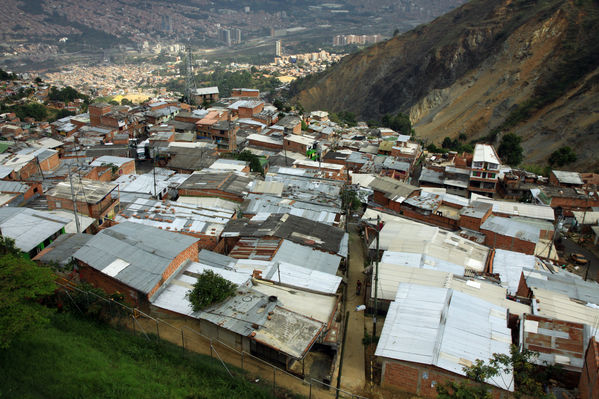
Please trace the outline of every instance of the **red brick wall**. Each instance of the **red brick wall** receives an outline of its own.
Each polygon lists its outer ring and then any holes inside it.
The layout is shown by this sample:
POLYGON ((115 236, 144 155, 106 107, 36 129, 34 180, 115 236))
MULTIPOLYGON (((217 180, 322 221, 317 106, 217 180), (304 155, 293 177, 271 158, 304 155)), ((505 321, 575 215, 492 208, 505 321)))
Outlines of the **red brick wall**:
POLYGON ((481 229, 480 231, 485 234, 485 245, 486 245, 492 248, 498 248, 533 255, 536 245, 535 243, 530 242, 522 240, 512 237, 500 235, 488 230, 481 229))
POLYGON ((284 139, 285 143, 285 146, 286 150, 296 152, 301 154, 305 154, 307 150, 307 146, 304 144, 299 143, 284 139))
POLYGON ((472 230, 479 231, 480 231, 480 226, 482 223, 482 219, 472 217, 468 216, 461 216, 459 220, 459 226, 465 228, 472 230))
POLYGON ((389 205, 389 201, 385 196, 385 194, 379 191, 374 191, 373 198, 374 202, 378 204, 383 206, 387 206, 389 205))
POLYGON ((250 139, 249 141, 248 139, 249 145, 266 148, 281 150, 283 149, 283 144, 281 143, 282 144, 269 143, 261 141, 255 141, 250 139))
MULTIPOLYGON (((93 218, 98 218, 102 216, 106 211, 112 202, 113 207, 118 202, 117 200, 113 201, 110 195, 108 195, 98 204, 88 204, 84 202, 77 202, 77 210, 78 212, 89 216, 93 218)), ((73 210, 73 201, 69 199, 66 199, 49 196, 46 196, 48 203, 48 210, 60 209, 73 210), (57 201, 61 206, 56 206, 57 201)))
POLYGON ((599 350, 598 345, 594 338, 591 338, 585 357, 585 362, 582 371, 579 384, 580 399, 599 399, 599 370, 598 366, 599 362, 599 350))
POLYGON ((110 295, 118 291, 123 294, 127 303, 134 306, 140 306, 146 302, 143 294, 111 277, 89 266, 82 262, 78 261, 79 266, 79 275, 81 280, 89 283, 96 287, 100 288, 110 295))
POLYGON ((432 213, 429 215, 424 215, 404 205, 403 204, 400 208, 402 215, 407 217, 413 219, 419 220, 445 228, 450 229, 457 229, 458 224, 458 220, 452 219, 432 213))
POLYGON ((43 172, 44 171, 50 171, 56 169, 59 165, 60 161, 58 152, 57 152, 53 154, 53 155, 42 161, 40 161, 40 166, 43 172))
POLYGON ((37 160, 33 159, 25 165, 17 172, 14 175, 15 180, 27 180, 32 176, 39 172, 37 161, 37 160))
MULTIPOLYGON (((467 380, 465 377, 442 370, 433 366, 384 359, 383 364, 383 374, 381 380, 381 385, 385 387, 389 387, 420 396, 433 398, 437 397, 436 385, 451 380, 456 381, 467 380)), ((507 397, 507 392, 492 386, 487 386, 489 389, 493 398, 499 399, 505 396, 507 397)))
POLYGON ((517 291, 516 293, 517 297, 527 298, 531 298, 532 292, 528 286, 527 285, 523 273, 521 273, 520 279, 517 291))
POLYGON ((186 249, 179 254, 168 266, 162 274, 161 279, 157 284, 148 294, 149 299, 164 283, 171 275, 173 275, 181 265, 183 263, 188 260, 198 262, 198 246, 196 242, 186 249))

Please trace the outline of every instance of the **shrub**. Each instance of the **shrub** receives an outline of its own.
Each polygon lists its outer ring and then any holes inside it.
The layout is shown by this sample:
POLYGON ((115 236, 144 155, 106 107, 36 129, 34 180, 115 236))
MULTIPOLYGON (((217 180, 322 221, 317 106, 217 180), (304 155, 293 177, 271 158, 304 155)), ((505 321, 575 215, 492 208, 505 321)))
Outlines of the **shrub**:
POLYGON ((230 297, 234 296, 237 285, 227 280, 210 270, 207 270, 198 276, 198 280, 194 285, 193 289, 187 293, 187 297, 191 303, 194 311, 199 311, 211 305, 222 301, 230 297))

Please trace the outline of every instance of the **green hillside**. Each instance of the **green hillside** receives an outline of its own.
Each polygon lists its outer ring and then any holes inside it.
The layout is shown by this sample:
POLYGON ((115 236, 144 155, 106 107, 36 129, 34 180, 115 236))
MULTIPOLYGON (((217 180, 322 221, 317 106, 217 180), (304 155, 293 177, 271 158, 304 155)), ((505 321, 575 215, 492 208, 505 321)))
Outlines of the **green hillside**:
POLYGON ((80 319, 68 314, 56 314, 49 325, 30 334, 26 334, 12 344, 8 350, 0 351, 0 398, 200 398, 204 399, 219 398, 273 398, 268 389, 237 378, 231 378, 221 366, 208 357, 187 353, 183 356, 181 348, 167 343, 155 343, 127 332, 116 330, 108 326, 80 319))

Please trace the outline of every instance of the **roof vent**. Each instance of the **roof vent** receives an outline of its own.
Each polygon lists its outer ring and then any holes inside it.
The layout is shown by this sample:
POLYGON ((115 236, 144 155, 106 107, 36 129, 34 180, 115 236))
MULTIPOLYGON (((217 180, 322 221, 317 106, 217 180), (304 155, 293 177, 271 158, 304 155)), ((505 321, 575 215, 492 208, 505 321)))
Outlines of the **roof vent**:
POLYGON ((272 295, 268 297, 268 301, 271 302, 276 302, 278 298, 277 297, 277 296, 272 295))

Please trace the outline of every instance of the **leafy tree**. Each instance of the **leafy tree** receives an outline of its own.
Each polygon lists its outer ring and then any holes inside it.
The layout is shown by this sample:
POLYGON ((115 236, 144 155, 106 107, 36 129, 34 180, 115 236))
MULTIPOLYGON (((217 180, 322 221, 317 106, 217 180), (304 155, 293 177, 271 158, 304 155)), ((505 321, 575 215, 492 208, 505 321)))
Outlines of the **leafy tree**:
POLYGON ((558 149, 551 154, 549 158, 549 164, 552 166, 556 165, 560 167, 574 162, 577 160, 577 156, 570 146, 563 146, 558 149))
POLYGON ((247 150, 245 150, 238 154, 235 158, 238 160, 249 162, 250 171, 259 173, 264 174, 264 170, 261 164, 260 159, 258 156, 247 150))
POLYGON ((130 101, 130 100, 126 98, 122 98, 121 101, 121 105, 133 105, 132 101, 130 101))
POLYGON ((463 142, 467 140, 467 135, 464 133, 460 133, 458 137, 458 140, 463 142))
POLYGON ((398 113, 397 115, 393 116, 386 114, 383 117, 381 123, 382 126, 387 127, 401 134, 408 135, 413 135, 414 133, 411 122, 408 115, 402 113, 398 113))
POLYGON ((484 381, 497 376, 502 373, 513 372, 515 389, 514 398, 542 398, 546 399, 555 398, 550 394, 546 394, 542 386, 559 373, 559 369, 554 366, 547 366, 543 369, 531 363, 540 354, 526 349, 521 350, 513 344, 510 349, 510 354, 496 354, 486 363, 479 359, 472 366, 463 368, 466 375, 471 381, 467 382, 463 381, 459 382, 450 381, 437 385, 436 389, 441 399, 486 399, 492 397, 484 381))
POLYGON ((54 101, 61 101, 67 103, 79 98, 80 99, 87 99, 87 96, 80 93, 75 89, 69 86, 59 89, 53 86, 50 89, 48 96, 49 100, 54 101))
POLYGON ((40 121, 45 119, 47 115, 47 108, 43 104, 35 103, 30 103, 22 105, 16 107, 15 112, 18 117, 22 119, 28 117, 33 117, 36 121, 40 121))
POLYGON ((53 293, 55 289, 54 279, 50 269, 41 267, 15 253, 14 242, 10 243, 10 239, 2 238, 2 250, 3 254, 0 258, 0 349, 6 349, 17 336, 24 331, 38 327, 47 322, 48 309, 42 306, 37 300, 42 297, 53 293))
POLYGON ((498 150, 498 154, 506 164, 513 166, 517 166, 523 159, 523 149, 520 144, 522 140, 519 136, 513 133, 508 133, 502 137, 498 150))
POLYGON ((227 280, 210 270, 207 270, 198 276, 198 278, 192 290, 188 291, 187 296, 192 305, 193 311, 199 311, 211 305, 222 301, 235 295, 235 291, 237 287, 235 284, 227 280))
POLYGON ((341 191, 342 205, 344 209, 356 210, 360 208, 361 202, 358 197, 355 191, 349 189, 345 189, 341 191))

